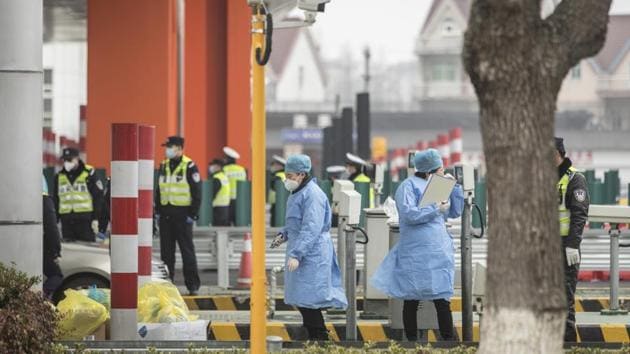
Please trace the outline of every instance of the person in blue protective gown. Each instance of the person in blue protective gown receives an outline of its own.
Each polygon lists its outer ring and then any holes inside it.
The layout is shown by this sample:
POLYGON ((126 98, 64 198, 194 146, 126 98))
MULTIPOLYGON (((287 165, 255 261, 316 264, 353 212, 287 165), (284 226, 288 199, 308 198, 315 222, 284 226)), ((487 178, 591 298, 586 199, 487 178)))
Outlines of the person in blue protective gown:
POLYGON ((400 240, 389 252, 371 279, 371 285, 391 297, 404 300, 403 311, 403 323, 407 340, 414 341, 418 339, 417 320, 417 310, 420 299, 433 301, 437 312, 440 334, 443 340, 454 340, 452 313, 450 309, 450 299, 453 295, 454 279, 454 247, 453 240, 445 225, 446 218, 455 218, 461 215, 464 202, 463 192, 460 185, 456 185, 447 201, 419 208, 419 204, 431 174, 444 174, 442 160, 435 148, 415 153, 414 160, 416 173, 401 183, 396 192, 395 199, 399 216, 400 240))
POLYGON ((284 274, 285 303, 297 307, 303 318, 303 324, 308 332, 309 340, 329 340, 321 309, 332 308, 346 309, 347 301, 341 282, 341 276, 330 234, 331 220, 331 210, 327 197, 310 174, 311 164, 310 158, 305 155, 293 155, 288 158, 285 167, 286 179, 284 183, 287 190, 291 193, 287 201, 285 226, 271 244, 272 249, 287 241, 286 254, 286 268, 284 274))

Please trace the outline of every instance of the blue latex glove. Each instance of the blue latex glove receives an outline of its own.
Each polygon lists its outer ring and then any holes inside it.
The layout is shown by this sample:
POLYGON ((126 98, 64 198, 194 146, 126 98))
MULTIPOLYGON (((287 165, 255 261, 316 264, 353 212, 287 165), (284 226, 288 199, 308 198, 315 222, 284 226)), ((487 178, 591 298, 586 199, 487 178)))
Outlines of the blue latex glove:
POLYGON ((193 224, 194 220, 193 218, 189 217, 186 218, 186 223, 189 224, 193 224))

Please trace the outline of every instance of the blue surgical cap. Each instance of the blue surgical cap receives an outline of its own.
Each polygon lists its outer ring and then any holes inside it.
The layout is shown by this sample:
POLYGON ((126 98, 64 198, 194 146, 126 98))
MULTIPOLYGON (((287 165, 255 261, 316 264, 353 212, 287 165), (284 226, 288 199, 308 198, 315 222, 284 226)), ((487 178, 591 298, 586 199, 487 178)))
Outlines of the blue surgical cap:
POLYGON ((290 173, 301 173, 299 172, 309 173, 311 169, 311 162, 310 158, 306 155, 301 154, 297 154, 288 157, 285 167, 285 172, 290 173))
POLYGON ((439 168, 443 165, 442 159, 439 153, 436 149, 427 149, 427 150, 416 152, 414 159, 414 164, 417 172, 422 172, 427 173, 435 170, 439 168))

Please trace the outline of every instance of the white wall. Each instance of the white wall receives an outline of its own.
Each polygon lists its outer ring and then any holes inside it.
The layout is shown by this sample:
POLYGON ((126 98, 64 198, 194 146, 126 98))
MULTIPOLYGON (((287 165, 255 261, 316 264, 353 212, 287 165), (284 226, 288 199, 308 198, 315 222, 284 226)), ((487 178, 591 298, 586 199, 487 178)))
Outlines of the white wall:
POLYGON ((85 42, 54 42, 43 44, 43 68, 53 68, 53 83, 52 87, 53 109, 53 118, 52 127, 58 136, 63 135, 78 141, 79 137, 79 106, 86 103, 87 99, 87 46, 85 42))
POLYGON ((324 102, 326 94, 325 84, 320 75, 315 58, 309 45, 305 34, 302 30, 296 40, 294 49, 292 50, 284 71, 278 80, 276 91, 276 101, 281 102, 293 102, 297 101, 310 102, 324 102), (300 72, 302 72, 302 84, 300 87, 300 72))

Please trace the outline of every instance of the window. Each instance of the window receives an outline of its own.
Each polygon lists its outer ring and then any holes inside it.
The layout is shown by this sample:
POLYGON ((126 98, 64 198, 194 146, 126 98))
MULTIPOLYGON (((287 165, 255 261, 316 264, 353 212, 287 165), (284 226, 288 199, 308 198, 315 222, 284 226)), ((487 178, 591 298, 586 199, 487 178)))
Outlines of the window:
POLYGON ((439 64, 433 64, 430 78, 431 76, 431 81, 455 81, 455 66, 451 64, 447 63, 441 63, 439 64))
POLYGON ((52 69, 44 69, 43 72, 43 78, 44 82, 42 82, 46 85, 51 85, 53 80, 52 69))
POLYGON ((45 98, 43 102, 43 111, 46 112, 52 112, 52 99, 50 98, 45 98))
POLYGON ((578 80, 581 78, 581 68, 579 62, 577 65, 572 68, 570 72, 571 78, 571 79, 578 80))

